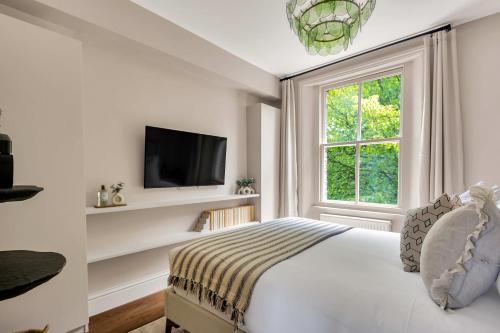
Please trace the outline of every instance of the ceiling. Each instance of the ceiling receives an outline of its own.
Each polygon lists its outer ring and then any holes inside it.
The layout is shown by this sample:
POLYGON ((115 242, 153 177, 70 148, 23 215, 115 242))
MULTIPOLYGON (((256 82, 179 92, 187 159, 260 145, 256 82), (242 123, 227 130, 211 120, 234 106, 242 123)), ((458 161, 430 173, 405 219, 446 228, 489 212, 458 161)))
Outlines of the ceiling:
POLYGON ((420 32, 448 23, 455 25, 500 12, 500 0, 378 0, 374 13, 348 50, 334 56, 310 56, 289 27, 285 9, 286 0, 144 0, 130 0, 258 67, 278 76, 295 73, 313 67, 420 32))

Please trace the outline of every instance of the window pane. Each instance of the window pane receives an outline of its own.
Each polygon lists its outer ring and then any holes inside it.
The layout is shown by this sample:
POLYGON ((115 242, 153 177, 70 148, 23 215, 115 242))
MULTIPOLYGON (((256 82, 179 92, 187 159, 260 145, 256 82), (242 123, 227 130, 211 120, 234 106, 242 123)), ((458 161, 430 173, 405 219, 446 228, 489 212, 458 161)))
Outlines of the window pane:
POLYGON ((401 80, 401 75, 386 77, 375 80, 362 82, 362 127, 361 132, 363 140, 376 139, 381 139, 398 137, 400 133, 400 112, 401 80))
POLYGON ((355 170, 356 150, 355 146, 342 146, 340 147, 332 147, 326 148, 326 192, 327 200, 355 201, 356 196, 355 187, 355 170))
POLYGON ((358 97, 359 85, 353 85, 330 90, 326 94, 327 117, 326 124, 326 139, 328 143, 355 141, 357 137, 357 129, 358 97))
POLYGON ((360 148, 360 177, 359 181, 360 191, 360 202, 364 202, 386 204, 398 204, 398 170, 399 148, 399 143, 385 143, 383 144, 376 144, 362 145, 360 148))

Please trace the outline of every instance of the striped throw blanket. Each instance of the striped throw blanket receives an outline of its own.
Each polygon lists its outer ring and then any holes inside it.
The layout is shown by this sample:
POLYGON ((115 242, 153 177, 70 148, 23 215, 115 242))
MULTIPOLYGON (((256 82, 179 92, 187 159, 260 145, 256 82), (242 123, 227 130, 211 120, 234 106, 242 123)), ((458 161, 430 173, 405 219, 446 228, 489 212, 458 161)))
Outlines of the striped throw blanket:
POLYGON ((239 323, 244 323, 243 317, 249 303, 254 286, 261 275, 271 267, 331 237, 347 231, 350 227, 300 218, 284 218, 254 226, 235 230, 203 238, 172 250, 170 254, 171 262, 169 284, 197 295, 200 301, 205 300, 220 312, 230 314, 236 328, 239 323))

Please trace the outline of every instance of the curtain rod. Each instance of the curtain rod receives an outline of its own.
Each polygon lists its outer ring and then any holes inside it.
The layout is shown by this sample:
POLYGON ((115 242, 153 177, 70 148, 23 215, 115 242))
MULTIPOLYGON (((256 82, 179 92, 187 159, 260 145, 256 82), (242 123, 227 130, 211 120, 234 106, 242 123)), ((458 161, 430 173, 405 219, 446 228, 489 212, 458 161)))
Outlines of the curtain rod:
POLYGON ((286 80, 295 78, 299 76, 307 74, 334 65, 377 51, 400 44, 408 41, 441 31, 450 31, 452 28, 450 24, 448 24, 433 29, 397 40, 368 50, 342 59, 327 63, 323 65, 290 75, 284 77, 280 79, 280 82, 286 80))

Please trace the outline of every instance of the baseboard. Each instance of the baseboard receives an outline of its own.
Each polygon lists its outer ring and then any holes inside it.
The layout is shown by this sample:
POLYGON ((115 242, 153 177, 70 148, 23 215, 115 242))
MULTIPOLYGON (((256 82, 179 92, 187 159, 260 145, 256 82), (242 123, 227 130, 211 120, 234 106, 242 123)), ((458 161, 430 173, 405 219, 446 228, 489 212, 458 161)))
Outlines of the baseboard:
POLYGON ((122 285, 118 286, 90 295, 88 299, 89 315, 93 316, 144 297, 165 289, 167 285, 169 271, 165 271, 122 285))
POLYGON ((83 325, 85 326, 82 326, 68 332, 66 333, 84 333, 89 331, 88 329, 88 325, 83 325))

